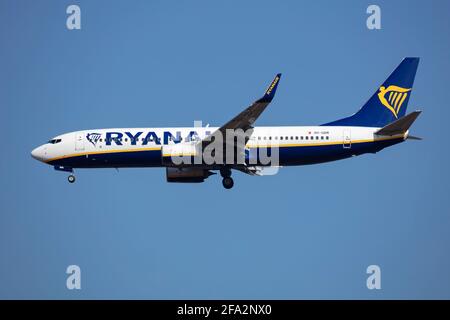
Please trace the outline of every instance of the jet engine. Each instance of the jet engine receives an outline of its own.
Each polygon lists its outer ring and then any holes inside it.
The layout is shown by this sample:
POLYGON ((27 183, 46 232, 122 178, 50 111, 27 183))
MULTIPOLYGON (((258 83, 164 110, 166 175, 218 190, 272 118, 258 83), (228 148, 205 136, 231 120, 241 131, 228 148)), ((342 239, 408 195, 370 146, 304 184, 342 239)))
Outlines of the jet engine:
POLYGON ((173 167, 166 167, 166 172, 167 182, 187 182, 191 183, 196 182, 202 182, 211 175, 216 174, 210 171, 200 168, 173 167))

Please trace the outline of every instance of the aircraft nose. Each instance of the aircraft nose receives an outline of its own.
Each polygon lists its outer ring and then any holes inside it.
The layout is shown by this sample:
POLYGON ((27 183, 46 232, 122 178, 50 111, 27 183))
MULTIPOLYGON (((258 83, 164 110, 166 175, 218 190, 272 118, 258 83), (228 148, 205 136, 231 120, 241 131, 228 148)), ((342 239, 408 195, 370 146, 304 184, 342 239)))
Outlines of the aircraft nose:
POLYGON ((31 155, 33 158, 37 160, 42 161, 44 160, 44 156, 45 154, 42 146, 39 146, 31 151, 31 155))

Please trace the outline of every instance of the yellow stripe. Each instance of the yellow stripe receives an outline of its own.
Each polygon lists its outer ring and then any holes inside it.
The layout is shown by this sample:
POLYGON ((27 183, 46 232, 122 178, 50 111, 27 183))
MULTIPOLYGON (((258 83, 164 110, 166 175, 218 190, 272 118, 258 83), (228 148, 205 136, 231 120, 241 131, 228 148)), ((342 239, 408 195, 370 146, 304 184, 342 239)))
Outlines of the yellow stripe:
POLYGON ((174 156, 178 157, 182 156, 180 157, 187 157, 196 156, 196 154, 194 153, 190 153, 188 154, 164 154, 161 156, 166 157, 170 157, 174 156))
POLYGON ((398 94, 399 93, 395 92, 392 97, 391 102, 390 100, 391 105, 392 105, 396 98, 398 94))
MULTIPOLYGON (((49 162, 73 157, 100 154, 118 153, 125 152, 133 152, 150 151, 154 151, 161 150, 161 147, 154 147, 150 148, 142 148, 119 150, 121 149, 99 151, 80 153, 76 153, 58 157, 46 160, 45 162, 49 162)), ((245 147, 252 148, 277 147, 298 147, 315 146, 336 145, 340 145, 344 144, 344 141, 337 141, 333 142, 312 143, 294 144, 272 145, 262 145, 247 146, 245 147)), ((393 136, 375 139, 357 140, 352 140, 351 143, 353 144, 360 143, 373 142, 403 138, 404 136, 403 134, 399 134, 393 136)), ((195 154, 186 154, 183 156, 195 156, 195 154)), ((164 157, 168 157, 173 155, 166 155, 165 153, 164 157)))
POLYGON ((394 107, 396 110, 398 103, 403 95, 402 93, 399 93, 397 98, 394 103, 394 107))
POLYGON ((398 106, 397 113, 398 113, 400 109, 408 94, 406 93, 404 93, 402 98, 398 106))

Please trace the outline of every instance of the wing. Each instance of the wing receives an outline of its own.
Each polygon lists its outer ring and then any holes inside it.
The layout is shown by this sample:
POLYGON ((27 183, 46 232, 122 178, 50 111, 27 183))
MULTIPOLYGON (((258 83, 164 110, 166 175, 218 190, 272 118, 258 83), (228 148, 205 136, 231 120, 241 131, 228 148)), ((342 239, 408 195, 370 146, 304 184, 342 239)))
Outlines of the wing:
MULTIPOLYGON (((277 89, 279 81, 281 77, 281 73, 278 73, 265 92, 264 96, 259 99, 239 114, 224 125, 215 131, 212 135, 213 136, 220 132, 225 139, 226 134, 226 130, 230 129, 232 130, 241 129, 245 132, 246 130, 251 129, 253 124, 273 99, 277 89)), ((201 142, 203 147, 206 147, 211 141, 211 139, 207 139, 201 142)))
POLYGON ((277 89, 281 74, 277 74, 276 76, 266 91, 263 97, 254 102, 254 103, 239 114, 220 128, 217 130, 224 131, 222 132, 224 135, 226 129, 232 129, 234 130, 239 129, 246 130, 251 128, 253 124, 256 120, 270 103, 273 99, 277 89))

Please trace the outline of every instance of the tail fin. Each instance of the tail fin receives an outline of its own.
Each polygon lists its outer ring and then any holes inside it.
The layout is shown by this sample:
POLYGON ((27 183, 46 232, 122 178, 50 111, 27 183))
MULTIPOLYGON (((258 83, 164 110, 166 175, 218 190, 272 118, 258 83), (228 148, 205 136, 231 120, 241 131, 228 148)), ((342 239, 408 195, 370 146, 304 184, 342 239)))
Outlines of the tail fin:
POLYGON ((400 64, 360 110, 352 116, 325 124, 323 126, 356 126, 379 127, 383 127, 392 122, 404 116, 406 112, 407 106, 411 93, 419 61, 419 58, 405 58, 400 64))

